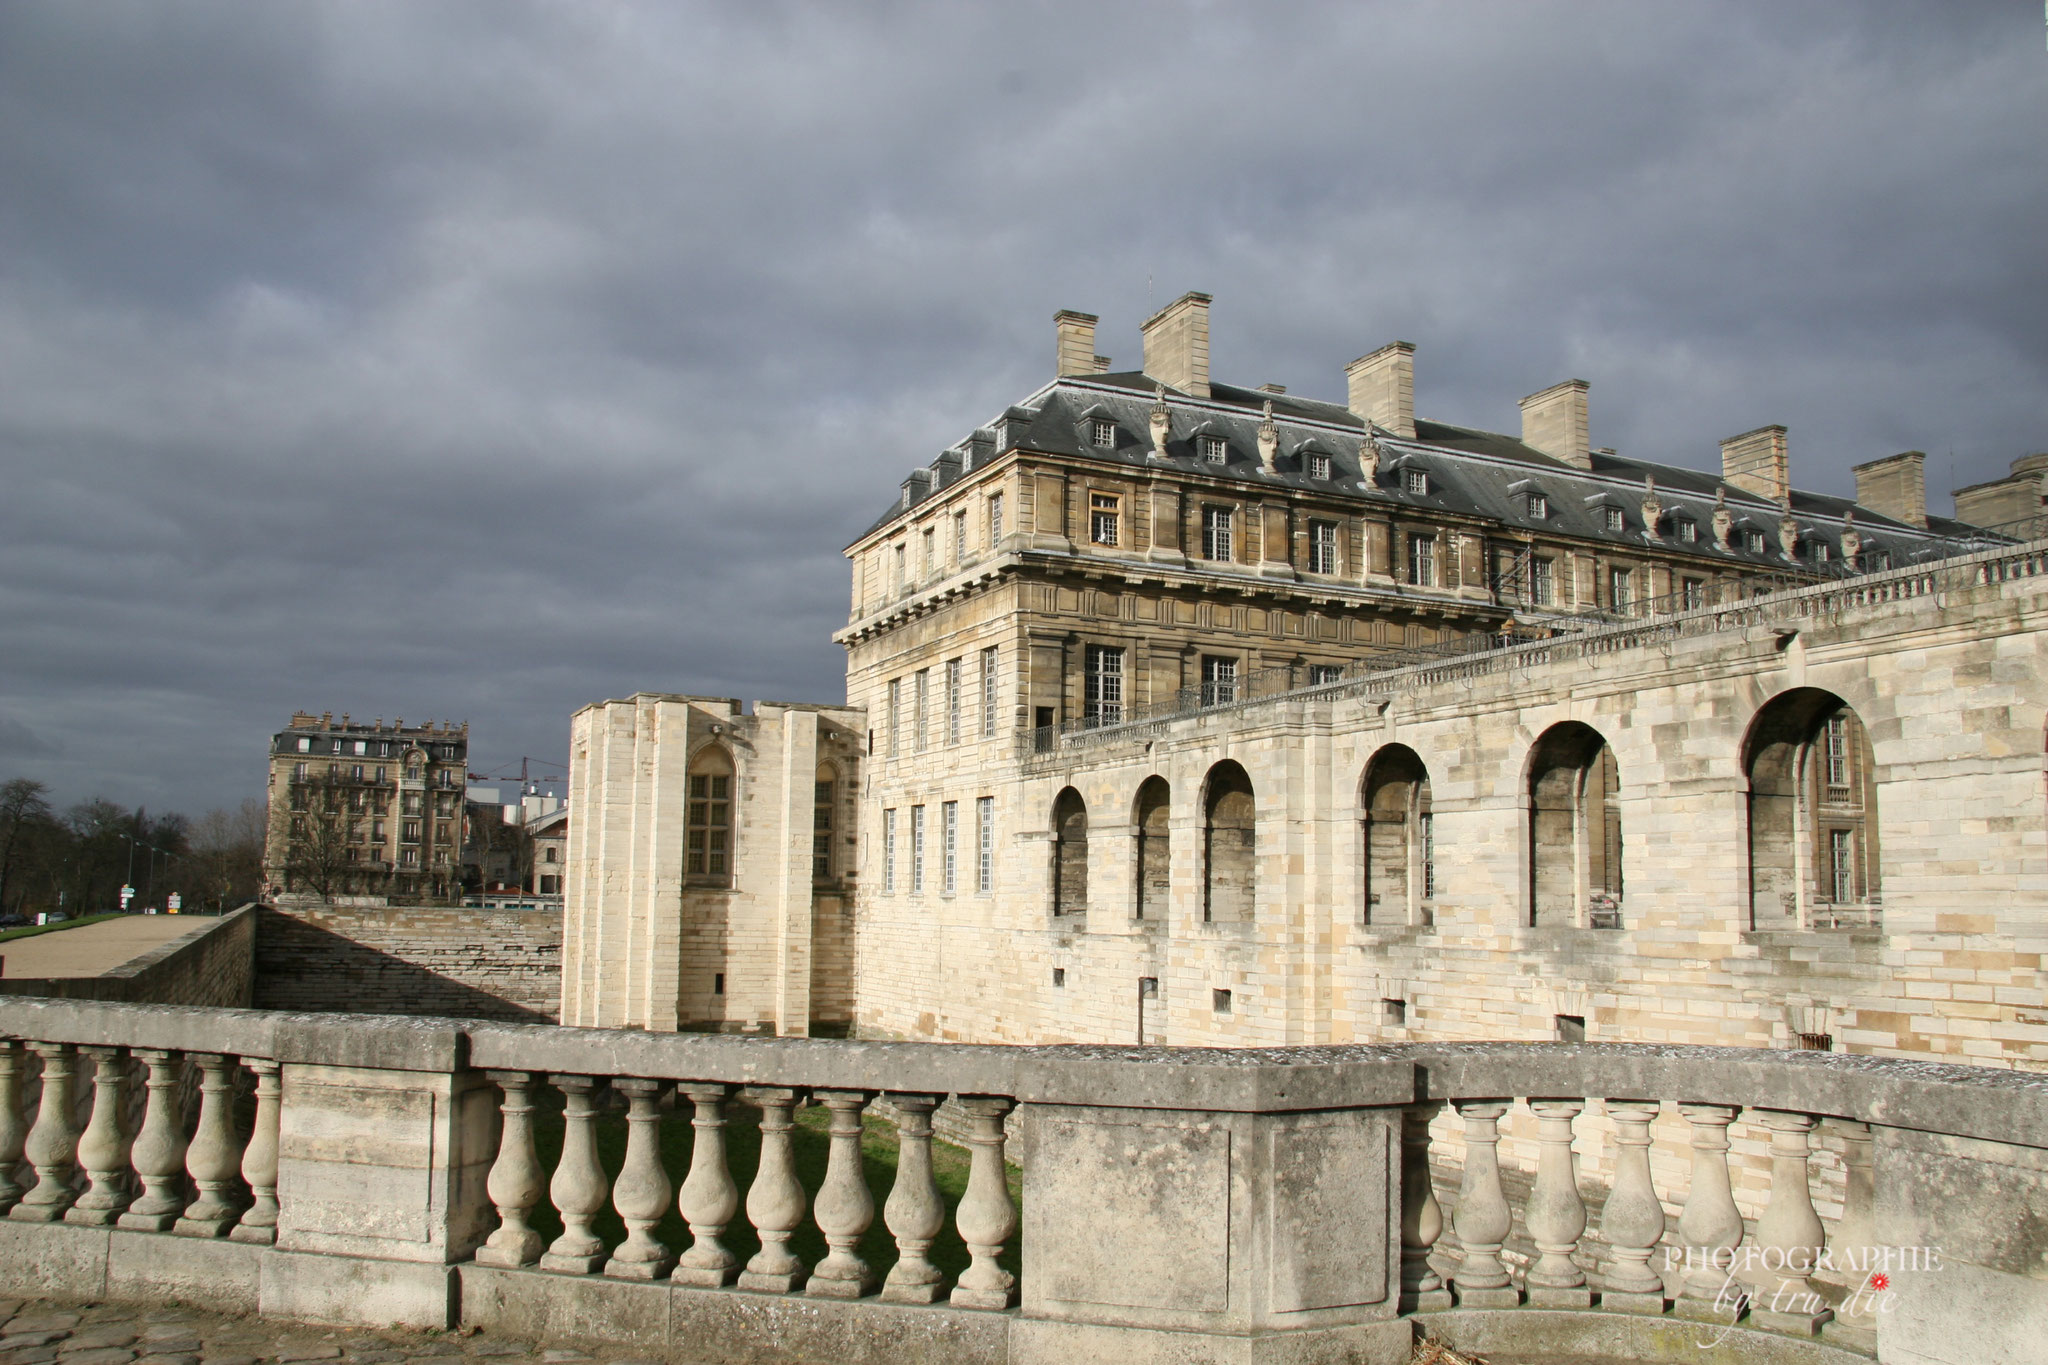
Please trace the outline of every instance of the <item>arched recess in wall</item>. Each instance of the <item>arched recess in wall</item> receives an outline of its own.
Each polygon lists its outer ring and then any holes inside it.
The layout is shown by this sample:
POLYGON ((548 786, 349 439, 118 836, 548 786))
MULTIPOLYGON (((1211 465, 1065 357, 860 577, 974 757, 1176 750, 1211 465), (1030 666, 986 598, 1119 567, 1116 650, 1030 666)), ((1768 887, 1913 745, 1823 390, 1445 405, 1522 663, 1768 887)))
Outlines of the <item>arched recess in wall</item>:
POLYGON ((1056 796, 1053 809, 1052 913, 1056 916, 1086 912, 1088 897, 1088 821, 1085 803, 1077 790, 1068 786, 1056 796))
POLYGON ((1255 804, 1253 788, 1247 772, 1235 761, 1225 760, 1211 767, 1204 785, 1204 920, 1210 922, 1249 922, 1255 918, 1257 885, 1255 804))
POLYGON ((1744 745, 1750 916, 1753 928, 1852 927, 1875 923, 1880 896, 1875 773, 1868 735, 1858 716, 1839 696, 1819 689, 1797 688, 1775 697, 1757 712, 1744 745))
POLYGON ((1611 749, 1598 732, 1580 722, 1564 722, 1545 731, 1531 751, 1527 781, 1529 845, 1528 911, 1530 925, 1574 925, 1604 928, 1619 928, 1623 886, 1621 822, 1618 805, 1618 768, 1611 749))
POLYGON ((733 865, 733 791, 735 768, 731 753, 720 743, 705 744, 691 759, 687 778, 686 847, 685 873, 687 878, 730 885, 733 865))
POLYGON ((1361 785, 1364 924, 1428 924, 1429 906, 1434 894, 1433 836, 1429 781, 1425 765, 1412 748, 1394 743, 1379 750, 1369 764, 1361 785))
POLYGON ((820 762, 817 767, 814 782, 813 876, 815 881, 831 881, 837 872, 837 853, 834 846, 839 824, 838 801, 840 793, 838 769, 832 762, 820 762))
POLYGON ((1140 785, 1134 803, 1133 820, 1136 842, 1135 859, 1135 919, 1164 919, 1169 905, 1171 853, 1170 846, 1170 786, 1164 778, 1154 774, 1140 785))

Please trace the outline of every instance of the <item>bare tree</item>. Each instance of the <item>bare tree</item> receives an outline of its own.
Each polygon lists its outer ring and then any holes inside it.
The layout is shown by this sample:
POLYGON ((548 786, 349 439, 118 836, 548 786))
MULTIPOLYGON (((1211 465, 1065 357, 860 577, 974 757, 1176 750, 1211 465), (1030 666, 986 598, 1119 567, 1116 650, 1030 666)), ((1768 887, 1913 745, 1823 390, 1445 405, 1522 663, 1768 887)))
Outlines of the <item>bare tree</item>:
POLYGON ((293 808, 288 817, 285 860, 286 887, 313 890, 326 902, 350 886, 359 867, 350 861, 349 816, 341 784, 328 779, 311 779, 293 787, 293 808))
POLYGON ((0 784, 0 911, 8 904, 11 885, 17 872, 26 862, 31 838, 39 827, 48 825, 52 819, 45 784, 32 779, 16 778, 0 784))
POLYGON ((260 886, 268 808, 263 800, 251 797, 233 809, 212 809, 193 824, 190 833, 190 851, 179 870, 200 891, 200 899, 223 911, 256 895, 260 886))

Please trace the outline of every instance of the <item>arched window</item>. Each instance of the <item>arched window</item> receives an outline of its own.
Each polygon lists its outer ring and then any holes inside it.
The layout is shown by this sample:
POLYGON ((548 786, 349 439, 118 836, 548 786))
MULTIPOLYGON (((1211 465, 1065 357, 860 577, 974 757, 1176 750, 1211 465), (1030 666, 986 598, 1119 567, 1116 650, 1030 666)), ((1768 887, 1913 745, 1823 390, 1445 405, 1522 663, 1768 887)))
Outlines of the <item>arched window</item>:
POLYGON ((1750 909, 1753 928, 1873 927, 1879 902, 1875 775, 1867 733, 1856 714, 1836 694, 1802 687, 1776 697, 1758 712, 1745 745, 1750 909))
POLYGON ((1135 918, 1165 918, 1169 904, 1170 880, 1170 787, 1163 777, 1152 776, 1142 783, 1137 794, 1133 821, 1136 833, 1135 875, 1136 879, 1135 918))
POLYGON ((1391 744, 1378 752, 1369 766, 1362 787, 1364 924, 1419 924, 1428 922, 1428 905, 1434 895, 1433 836, 1428 775, 1423 763, 1411 748, 1391 744))
POLYGON ((1529 908, 1531 925, 1577 925, 1618 929, 1623 894, 1621 825, 1618 804, 1618 770, 1611 750, 1599 733, 1578 722, 1566 722, 1547 730, 1532 750, 1529 769, 1529 908))
POLYGON ((1208 922, 1249 922, 1255 918, 1257 883, 1254 791, 1247 773, 1237 762, 1227 760, 1211 768, 1204 790, 1204 919, 1208 922))
POLYGON ((702 749, 691 762, 688 780, 686 876, 729 881, 732 872, 732 790, 734 768, 730 753, 715 743, 702 749))
POLYGON ((836 767, 829 763, 821 763, 816 770, 814 800, 813 867, 814 880, 829 881, 834 875, 835 862, 833 845, 837 824, 837 801, 838 787, 836 767))
POLYGON ((1054 839, 1052 885, 1054 916, 1086 912, 1088 892, 1088 847, 1086 806, 1079 792, 1069 786, 1060 792, 1053 806, 1053 831, 1054 839))

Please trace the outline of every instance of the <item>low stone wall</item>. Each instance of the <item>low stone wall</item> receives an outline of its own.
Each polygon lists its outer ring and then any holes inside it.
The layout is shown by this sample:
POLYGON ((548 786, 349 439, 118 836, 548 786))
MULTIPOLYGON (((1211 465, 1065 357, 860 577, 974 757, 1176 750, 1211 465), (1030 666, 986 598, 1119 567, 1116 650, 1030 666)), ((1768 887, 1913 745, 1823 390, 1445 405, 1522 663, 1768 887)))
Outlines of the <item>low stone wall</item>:
POLYGON ((562 922, 559 912, 414 907, 262 906, 255 941, 256 1007, 297 1011, 427 1015, 520 1022, 552 1022, 559 1017, 562 922))
POLYGON ((0 978, 0 995, 24 995, 143 1004, 166 1004, 246 1008, 252 1004, 252 976, 257 908, 251 905, 218 917, 195 917, 191 931, 96 977, 0 978))

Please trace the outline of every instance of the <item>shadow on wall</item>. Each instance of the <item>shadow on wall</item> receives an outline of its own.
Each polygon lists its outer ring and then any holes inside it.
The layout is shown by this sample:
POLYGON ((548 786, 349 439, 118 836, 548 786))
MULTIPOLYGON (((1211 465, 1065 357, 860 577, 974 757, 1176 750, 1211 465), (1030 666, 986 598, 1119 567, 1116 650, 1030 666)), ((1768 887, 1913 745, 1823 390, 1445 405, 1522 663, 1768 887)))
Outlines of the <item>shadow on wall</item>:
MULTIPOLYGON (((554 1012, 520 1004, 385 949, 361 942, 299 917, 267 908, 261 909, 257 935, 254 1005, 261 1009, 379 1014, 414 1014, 521 1023, 555 1023, 554 1012)), ((432 953, 473 962, 490 958, 499 945, 470 936, 465 943, 436 943, 432 953)))

